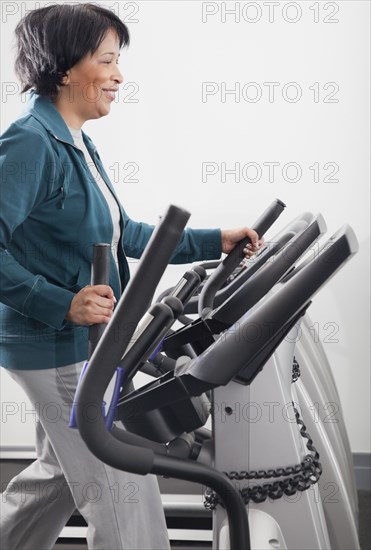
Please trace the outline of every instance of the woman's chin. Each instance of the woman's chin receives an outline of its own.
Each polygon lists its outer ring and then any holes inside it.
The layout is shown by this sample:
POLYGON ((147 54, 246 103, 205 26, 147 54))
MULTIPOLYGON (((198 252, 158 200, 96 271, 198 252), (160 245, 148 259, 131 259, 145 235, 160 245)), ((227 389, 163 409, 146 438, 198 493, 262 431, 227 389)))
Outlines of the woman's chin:
POLYGON ((111 104, 107 104, 109 103, 102 105, 99 109, 99 113, 97 118, 103 117, 108 115, 110 113, 111 109, 111 104))

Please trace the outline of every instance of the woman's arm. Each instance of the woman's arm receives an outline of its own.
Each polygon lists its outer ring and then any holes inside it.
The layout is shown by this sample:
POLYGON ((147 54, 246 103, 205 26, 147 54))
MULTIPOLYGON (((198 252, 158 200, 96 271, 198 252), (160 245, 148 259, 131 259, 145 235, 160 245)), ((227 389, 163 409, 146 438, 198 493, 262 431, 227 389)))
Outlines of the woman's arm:
MULTIPOLYGON (((244 251, 247 258, 255 253, 261 245, 263 241, 259 241, 256 232, 246 227, 241 228, 228 230, 214 229, 195 229, 187 228, 183 233, 183 235, 171 259, 171 264, 182 264, 215 259, 219 259, 222 252, 228 254, 240 240, 249 236, 252 242, 244 251)), ((125 221, 124 246, 126 255, 133 258, 140 258, 148 241, 152 234, 154 226, 131 220, 124 211, 125 221)))
POLYGON ((50 283, 41 275, 30 272, 26 267, 28 254, 35 253, 27 248, 27 235, 24 235, 23 253, 24 259, 23 266, 8 250, 14 231, 19 227, 39 204, 48 197, 55 181, 57 169, 54 153, 46 138, 35 128, 28 126, 26 130, 17 122, 10 126, 0 139, 0 171, 1 175, 0 188, 0 268, 1 272, 0 293, 0 301, 23 315, 34 318, 59 330, 63 327, 74 293, 50 283))

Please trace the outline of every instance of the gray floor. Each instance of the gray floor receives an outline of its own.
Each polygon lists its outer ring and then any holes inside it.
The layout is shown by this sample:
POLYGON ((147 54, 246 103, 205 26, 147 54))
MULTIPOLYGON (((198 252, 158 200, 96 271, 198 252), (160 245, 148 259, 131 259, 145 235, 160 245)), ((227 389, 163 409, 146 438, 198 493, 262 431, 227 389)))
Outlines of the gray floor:
MULTIPOLYGON (((172 550, 211 550, 211 543, 193 543, 181 542, 179 543, 174 543, 171 547, 172 550)), ((54 546, 53 550, 89 550, 86 544, 79 542, 72 541, 68 542, 59 543, 54 546)))
POLYGON ((359 505, 359 536, 361 548, 363 550, 371 550, 371 492, 365 491, 358 491, 359 505))
MULTIPOLYGON (((359 534, 361 550, 371 550, 371 492, 367 491, 358 491, 359 501, 359 508, 360 512, 359 519, 359 534)), ((56 544, 53 550, 87 550, 87 544, 76 541, 66 542, 56 544)), ((192 544, 192 543, 176 543, 172 546, 172 550, 203 550, 211 547, 211 545, 206 543, 203 545, 199 543, 192 544)))
MULTIPOLYGON (((360 516, 359 517, 359 534, 361 550, 371 550, 371 491, 358 491, 360 516)), ((161 491, 165 494, 171 493, 180 494, 186 493, 195 494, 199 494, 201 486, 196 484, 182 482, 173 479, 159 478, 161 491)), ((31 461, 27 460, 16 460, 2 460, 0 463, 0 479, 3 487, 31 461)), ((72 540, 68 541, 65 539, 61 542, 56 544, 53 550, 87 550, 87 543, 77 540, 72 540)), ((207 548, 211 548, 210 544, 196 543, 174 543, 171 550, 203 550, 207 548)), ((181 527, 177 524, 177 528, 181 527)))
MULTIPOLYGON (((184 543, 177 545, 172 545, 172 550, 202 550, 211 549, 211 544, 207 544, 200 546, 198 542, 195 546, 190 546, 189 543, 184 543)), ((69 545, 69 543, 57 544, 53 550, 86 550, 89 548, 84 544, 71 542, 69 545)))

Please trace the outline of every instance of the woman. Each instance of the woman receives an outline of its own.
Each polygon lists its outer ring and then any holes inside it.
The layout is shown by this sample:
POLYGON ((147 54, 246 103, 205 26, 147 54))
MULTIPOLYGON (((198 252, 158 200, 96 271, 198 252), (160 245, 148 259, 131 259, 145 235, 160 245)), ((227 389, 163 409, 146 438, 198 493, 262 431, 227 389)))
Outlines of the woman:
MULTIPOLYGON (((25 113, 12 124, 1 137, 1 210, 0 233, 1 272, 0 312, 2 325, 0 363, 24 390, 38 412, 36 448, 38 459, 12 481, 3 495, 1 514, 1 547, 5 549, 51 549, 76 506, 88 524, 88 546, 92 549, 163 549, 169 546, 157 483, 153 476, 142 477, 114 470, 91 455, 76 430, 68 429, 69 413, 82 364, 87 355, 87 327, 92 324, 109 322, 116 302, 130 277, 126 256, 140 258, 154 227, 131 220, 120 204, 92 141, 81 129, 86 121, 107 116, 123 78, 117 66, 120 49, 129 43, 129 34, 125 25, 110 11, 93 4, 53 5, 29 12, 16 28, 18 52, 16 70, 25 91, 32 90, 25 113), (112 242, 110 285, 89 286, 92 243, 112 242), (97 174, 94 179, 89 167, 94 165, 97 174)), ((173 264, 218 258, 221 252, 229 253, 240 239, 248 235, 253 243, 244 251, 248 257, 260 247, 256 233, 248 228, 235 230, 186 230, 172 258, 173 264)))

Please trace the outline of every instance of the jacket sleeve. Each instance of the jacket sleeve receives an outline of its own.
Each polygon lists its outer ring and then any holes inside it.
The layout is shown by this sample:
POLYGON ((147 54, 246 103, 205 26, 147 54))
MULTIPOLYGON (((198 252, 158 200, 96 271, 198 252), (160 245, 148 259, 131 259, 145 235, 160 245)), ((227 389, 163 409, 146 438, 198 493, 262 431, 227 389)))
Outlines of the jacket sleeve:
MULTIPOLYGON (((177 264, 191 263, 197 261, 203 261, 220 258, 221 254, 221 229, 195 229, 187 228, 184 231, 181 239, 171 259, 170 263, 177 264)), ((132 258, 140 258, 154 230, 154 226, 131 220, 124 211, 125 228, 124 231, 124 247, 126 255, 132 258)))
POLYGON ((60 330, 65 324, 65 319, 74 293, 50 283, 42 275, 32 273, 15 258, 8 250, 14 232, 32 212, 32 210, 48 196, 55 177, 56 169, 54 152, 47 140, 36 128, 20 126, 17 122, 12 124, 0 139, 0 245, 0 301, 23 315, 33 318, 60 330))

